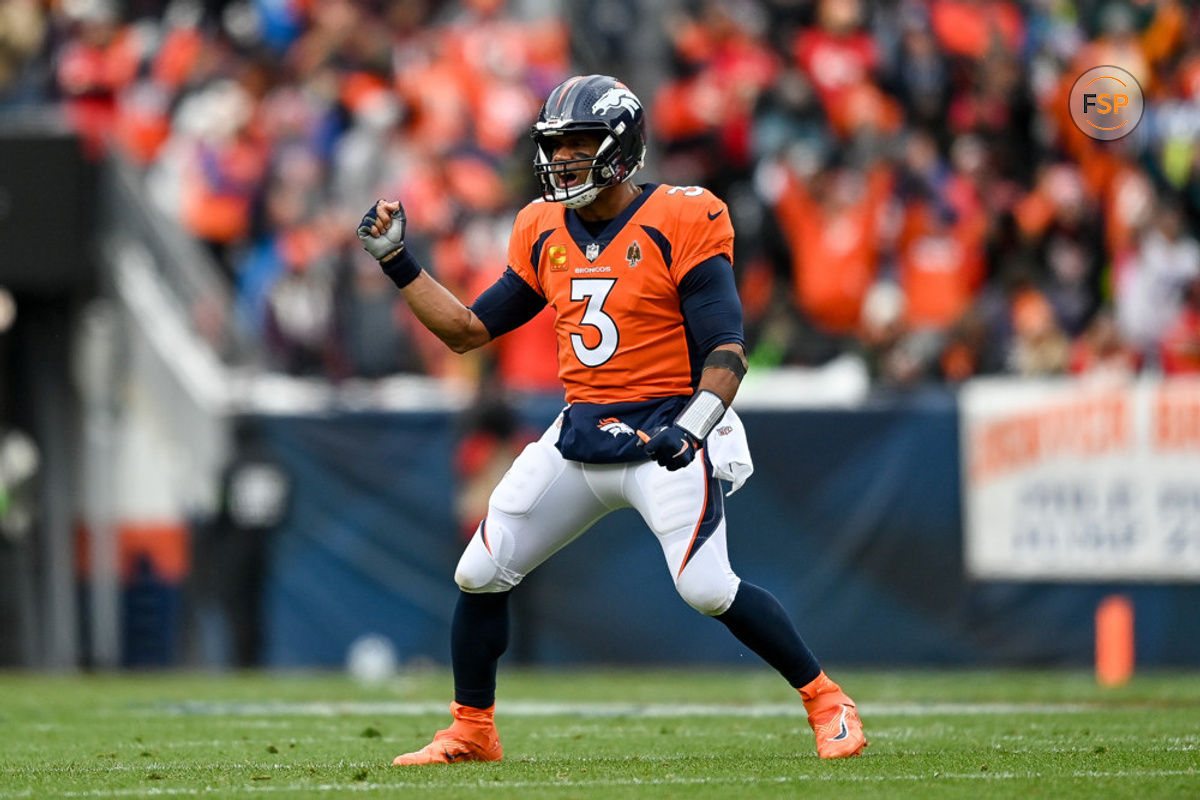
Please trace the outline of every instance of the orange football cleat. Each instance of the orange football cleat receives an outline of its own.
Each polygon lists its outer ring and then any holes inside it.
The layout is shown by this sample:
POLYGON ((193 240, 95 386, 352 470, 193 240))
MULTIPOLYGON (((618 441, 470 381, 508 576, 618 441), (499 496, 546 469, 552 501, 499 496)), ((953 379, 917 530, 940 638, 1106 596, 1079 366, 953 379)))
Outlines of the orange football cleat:
POLYGON ((431 743, 417 751, 400 755, 394 759, 393 765, 403 766, 474 761, 500 761, 503 755, 501 745, 494 722, 494 706, 487 709, 479 709, 452 702, 450 708, 454 721, 449 728, 436 733, 431 743))
POLYGON ((816 679, 799 689, 807 711, 809 723, 814 731, 818 755, 822 758, 839 758, 860 755, 867 743, 861 722, 852 699, 842 692, 841 688, 822 671, 816 679))

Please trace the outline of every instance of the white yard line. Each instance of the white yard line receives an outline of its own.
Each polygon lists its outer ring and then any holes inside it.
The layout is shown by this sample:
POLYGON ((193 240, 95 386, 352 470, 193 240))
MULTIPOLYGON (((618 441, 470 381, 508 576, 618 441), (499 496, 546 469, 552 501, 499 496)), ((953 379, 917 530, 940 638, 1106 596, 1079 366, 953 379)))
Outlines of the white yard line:
MULTIPOLYGON (((66 774, 89 773, 95 774, 137 772, 168 772, 181 769, 177 762, 147 760, 141 763, 125 763, 94 767, 78 766, 47 767, 39 766, 36 770, 38 774, 66 774)), ((1095 747, 1056 747, 1052 746, 1018 749, 997 746, 979 752, 984 758, 993 751, 998 755, 1009 756, 1027 753, 1043 755, 1053 753, 1094 753, 1095 747)), ((242 761, 233 765, 237 768, 252 771, 284 772, 311 769, 310 763, 257 763, 242 761)), ((663 764, 675 761, 693 762, 696 757, 694 753, 658 754, 644 760, 663 764)), ((201 763, 189 762, 183 768, 193 771, 222 771, 231 768, 228 762, 201 763)), ((570 756, 570 765, 583 765, 590 764, 611 765, 617 760, 609 757, 570 756)), ((1197 746, 1187 744, 1149 748, 1156 753, 1174 753, 1195 751, 1197 746)), ((381 766, 381 761, 352 762, 342 761, 336 765, 339 769, 358 768, 373 768, 381 766)), ((924 751, 908 751, 892 748, 890 754, 917 754, 924 751)), ((522 763, 538 763, 546 759, 528 757, 520 759, 522 763)), ((222 742, 223 746, 246 745, 246 742, 222 742)), ((392 743, 397 740, 384 738, 377 741, 383 744, 392 743)), ((625 757, 624 762, 641 761, 635 757, 625 757)), ((797 779, 819 779, 819 776, 801 776, 797 779)), ((172 745, 168 744, 155 749, 170 749, 172 745)), ((357 737, 345 741, 364 741, 357 737)), ((1199 769, 1194 773, 1182 773, 1200 775, 1199 769)), ((897 779, 907 779, 906 775, 897 779)))
MULTIPOLYGON (((882 784, 891 782, 980 781, 1039 780, 1045 778, 1134 779, 1193 776, 1200 775, 1196 770, 1127 770, 1109 771, 1083 770, 1056 774, 987 772, 955 773, 931 773, 881 776, 865 776, 836 774, 763 777, 745 776, 734 779, 702 778, 680 778, 520 781, 477 780, 472 785, 486 790, 562 788, 578 789, 639 786, 658 787, 714 785, 777 785, 815 783, 849 783, 882 784)), ((392 793, 400 789, 445 789, 447 784, 439 782, 397 781, 385 783, 357 782, 333 784, 308 784, 300 783, 191 788, 149 787, 122 789, 97 789, 78 792, 63 792, 60 796, 66 798, 110 798, 140 796, 220 796, 283 792, 392 793)), ((33 789, 14 793, 0 793, 0 798, 11 799, 34 797, 33 789)), ((473 783, 459 782, 452 788, 467 788, 473 783)))
MULTIPOLYGON (((718 704, 670 703, 555 702, 511 700, 502 702, 497 715, 517 717, 562 716, 655 718, 712 716, 761 717, 805 717, 805 709, 801 703, 718 704)), ((448 702, 402 701, 378 702, 196 702, 149 707, 142 711, 147 715, 175 714, 182 716, 412 716, 448 713, 448 702)), ((912 716, 1053 715, 1101 710, 1104 706, 1075 703, 868 703, 858 705, 863 716, 912 716)))

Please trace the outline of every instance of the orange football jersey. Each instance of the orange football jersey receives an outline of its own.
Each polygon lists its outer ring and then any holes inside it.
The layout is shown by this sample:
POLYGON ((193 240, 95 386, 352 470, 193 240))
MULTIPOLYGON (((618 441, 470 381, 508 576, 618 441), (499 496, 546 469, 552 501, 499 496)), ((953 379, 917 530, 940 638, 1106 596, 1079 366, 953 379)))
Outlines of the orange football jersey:
POLYGON ((711 257, 723 255, 732 263, 734 234, 726 204, 704 188, 646 184, 642 193, 594 239, 575 214, 559 204, 536 200, 519 212, 509 244, 508 265, 554 308, 559 370, 569 403, 615 403, 691 394, 693 381, 692 366, 680 305, 678 284, 693 267, 711 257))

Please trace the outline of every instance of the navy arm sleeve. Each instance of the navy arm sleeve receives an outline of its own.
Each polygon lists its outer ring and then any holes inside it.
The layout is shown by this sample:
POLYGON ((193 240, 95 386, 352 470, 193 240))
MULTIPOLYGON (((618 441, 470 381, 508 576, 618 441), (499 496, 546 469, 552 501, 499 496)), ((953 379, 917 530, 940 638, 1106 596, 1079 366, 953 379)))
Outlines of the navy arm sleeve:
POLYGON ((470 307, 488 331, 492 340, 519 327, 530 320, 542 310, 547 301, 524 281, 510 266, 495 283, 479 295, 470 307))
POLYGON ((731 262, 723 256, 714 256, 695 266, 684 276, 679 285, 681 309, 687 328, 703 354, 707 354, 719 345, 733 343, 744 345, 743 316, 731 262))

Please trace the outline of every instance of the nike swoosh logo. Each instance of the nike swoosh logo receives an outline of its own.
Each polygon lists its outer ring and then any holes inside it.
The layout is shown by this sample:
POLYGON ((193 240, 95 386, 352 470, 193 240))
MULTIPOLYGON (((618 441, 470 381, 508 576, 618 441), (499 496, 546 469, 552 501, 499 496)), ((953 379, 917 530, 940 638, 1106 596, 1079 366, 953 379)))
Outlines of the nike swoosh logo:
POLYGON ((461 752, 455 753, 445 752, 445 756, 448 761, 454 761, 469 757, 469 753, 465 752, 461 752))
POLYGON ((844 740, 848 737, 849 733, 845 720, 846 710, 843 705, 841 716, 839 722, 840 726, 840 730, 839 734, 831 739, 831 741, 840 741, 844 740))
POLYGON ((716 219, 723 213, 724 213, 724 209, 720 209, 715 213, 708 212, 707 215, 709 220, 712 221, 716 219))

